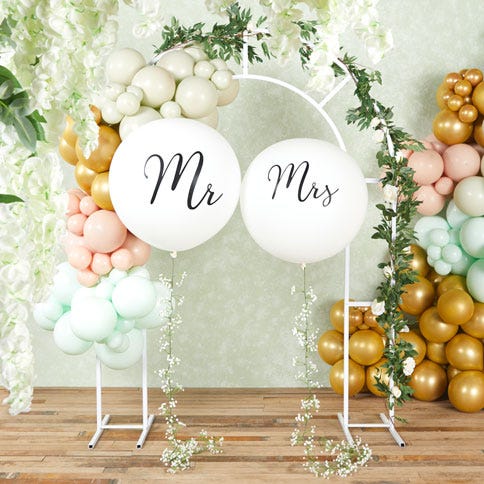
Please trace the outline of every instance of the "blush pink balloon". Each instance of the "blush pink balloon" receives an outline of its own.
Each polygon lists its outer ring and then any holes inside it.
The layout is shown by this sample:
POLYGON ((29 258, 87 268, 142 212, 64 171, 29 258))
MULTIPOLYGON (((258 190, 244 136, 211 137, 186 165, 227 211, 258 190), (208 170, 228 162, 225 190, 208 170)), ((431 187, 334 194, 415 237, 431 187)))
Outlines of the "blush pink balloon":
POLYGON ((476 175, 480 169, 480 157, 478 151, 468 144, 461 144, 463 143, 453 145, 447 148, 443 154, 444 166, 444 174, 456 182, 468 177, 476 175))
POLYGON ((477 143, 471 143, 470 146, 474 148, 479 154, 480 157, 482 158, 484 155, 484 147, 480 145, 477 143))
POLYGON ((67 254, 68 258, 68 262, 72 265, 71 266, 79 270, 85 269, 91 264, 92 258, 92 253, 85 247, 79 246, 75 246, 70 249, 67 254))
POLYGON ((437 192, 431 184, 422 186, 415 192, 414 197, 415 200, 421 201, 421 204, 417 208, 417 210, 421 215, 430 216, 438 214, 443 208, 445 204, 445 197, 437 192))
POLYGON ((115 251, 111 254, 111 262, 113 266, 117 269, 124 271, 130 269, 133 265, 133 257, 131 253, 128 249, 124 248, 120 248, 115 251))
POLYGON ((145 264, 148 260, 151 254, 151 246, 134 235, 132 233, 128 232, 126 239, 122 246, 124 248, 128 249, 132 255, 133 259, 133 266, 141 266, 145 264))
POLYGON ((121 246, 125 241, 127 234, 127 230, 115 212, 107 210, 98 210, 89 216, 86 221, 84 227, 84 237, 88 247, 94 251, 92 252, 108 253, 112 252, 121 246))
POLYGON ((63 240, 62 243, 64 250, 65 250, 67 254, 71 248, 74 247, 79 247, 77 246, 85 247, 86 245, 84 238, 85 237, 78 236, 70 232, 67 232, 66 235, 63 240))
POLYGON ((454 182, 451 178, 444 176, 443 176, 435 183, 434 187, 435 189, 440 195, 447 196, 452 194, 455 186, 454 182))
POLYGON ((111 261, 109 254, 94 253, 91 264, 91 270, 95 273, 99 275, 105 275, 109 273, 113 267, 111 261))
POLYGON ((437 181, 441 176, 444 170, 444 164, 441 156, 435 150, 426 150, 419 152, 415 152, 409 157, 408 164, 415 172, 414 175, 414 181, 419 185, 429 185, 437 181))
POLYGON ((85 215, 81 213, 77 213, 69 217, 67 221, 67 227, 68 231, 76 235, 81 236, 83 235, 83 230, 85 222, 87 218, 86 215, 85 215))
POLYGON ((94 201, 94 199, 90 196, 85 196, 80 202, 80 211, 87 216, 89 216, 95 212, 96 211, 100 209, 94 201))
POLYGON ((80 205, 80 200, 78 196, 71 190, 70 189, 67 193, 68 197, 66 213, 66 216, 71 216, 80 212, 79 203, 80 205))
POLYGON ((437 139, 433 133, 431 134, 425 138, 425 142, 426 141, 430 142, 432 149, 442 155, 445 150, 446 148, 447 150, 448 145, 437 139))
POLYGON ((80 284, 86 287, 91 287, 95 285, 99 280, 99 276, 89 269, 86 269, 78 271, 77 275, 77 279, 80 284))

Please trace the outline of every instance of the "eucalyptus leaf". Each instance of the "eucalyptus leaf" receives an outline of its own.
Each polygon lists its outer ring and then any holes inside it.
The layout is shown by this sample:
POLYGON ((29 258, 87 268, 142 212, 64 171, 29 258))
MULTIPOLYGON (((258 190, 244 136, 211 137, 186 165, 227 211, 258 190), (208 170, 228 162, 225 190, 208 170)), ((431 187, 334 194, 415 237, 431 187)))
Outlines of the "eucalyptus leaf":
POLYGON ((14 87, 12 81, 7 79, 0 86, 0 99, 5 100, 9 98, 13 95, 14 87))
POLYGON ((23 202, 23 200, 19 197, 15 195, 7 194, 0 194, 0 203, 8 204, 11 203, 19 202, 23 202))
POLYGON ((14 116, 12 123, 22 144, 33 153, 36 149, 37 133, 32 123, 28 118, 21 116, 14 116))

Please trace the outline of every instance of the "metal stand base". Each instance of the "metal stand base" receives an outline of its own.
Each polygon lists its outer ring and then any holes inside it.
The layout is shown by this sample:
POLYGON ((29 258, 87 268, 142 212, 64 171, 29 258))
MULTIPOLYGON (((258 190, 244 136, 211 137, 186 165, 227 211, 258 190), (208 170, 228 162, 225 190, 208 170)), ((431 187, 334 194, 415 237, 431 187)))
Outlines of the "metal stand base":
POLYGON ((345 424, 343 413, 339 412, 337 416, 346 438, 347 442, 353 443, 354 441, 351 433, 350 428, 384 428, 388 430, 392 436, 399 447, 405 447, 405 442, 399 434, 394 425, 388 417, 384 414, 380 412, 380 417, 382 421, 382 424, 376 423, 351 423, 345 424))
POLYGON ((102 435, 103 431, 109 429, 138 429, 142 431, 138 439, 136 446, 137 449, 141 449, 150 431, 155 418, 153 414, 148 415, 148 401, 147 378, 147 348, 146 329, 142 329, 143 339, 142 368, 142 424, 109 424, 111 415, 107 414, 102 417, 102 363, 98 358, 96 361, 96 404, 97 428, 88 445, 88 449, 93 449, 96 445, 102 435))

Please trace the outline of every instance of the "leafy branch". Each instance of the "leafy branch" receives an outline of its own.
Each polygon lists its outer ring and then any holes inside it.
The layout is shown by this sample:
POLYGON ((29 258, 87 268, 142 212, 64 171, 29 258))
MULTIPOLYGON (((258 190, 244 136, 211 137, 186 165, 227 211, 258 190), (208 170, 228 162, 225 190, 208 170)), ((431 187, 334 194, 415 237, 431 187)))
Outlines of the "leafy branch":
MULTIPOLYGON (((177 19, 173 17, 170 24, 165 26, 162 32, 162 44, 155 50, 155 54, 179 48, 197 45, 205 52, 210 59, 219 58, 225 60, 234 59, 237 63, 241 62, 244 43, 244 33, 250 30, 249 25, 252 20, 252 12, 248 9, 241 9, 237 2, 226 8, 227 19, 226 23, 215 23, 210 31, 204 33, 205 23, 200 22, 188 27, 181 25, 177 19)), ((258 52, 253 45, 248 45, 248 59, 250 63, 263 62, 263 57, 270 58, 271 56, 268 45, 263 39, 268 35, 260 32, 249 32, 249 35, 259 41, 262 52, 258 52)), ((260 27, 267 18, 263 16, 256 21, 256 27, 260 27)))

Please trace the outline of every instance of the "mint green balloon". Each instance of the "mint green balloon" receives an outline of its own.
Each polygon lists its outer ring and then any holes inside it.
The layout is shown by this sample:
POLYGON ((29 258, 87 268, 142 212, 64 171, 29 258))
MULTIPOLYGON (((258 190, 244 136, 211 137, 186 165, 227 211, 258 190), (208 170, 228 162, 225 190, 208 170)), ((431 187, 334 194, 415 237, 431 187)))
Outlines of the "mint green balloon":
POLYGON ((113 291, 115 286, 112 281, 106 278, 102 279, 96 287, 95 285, 95 295, 98 297, 103 298, 109 300, 111 300, 112 294, 113 291))
POLYGON ((92 287, 88 287, 80 286, 80 287, 74 294, 71 301, 71 310, 77 306, 78 305, 82 306, 83 302, 86 298, 95 297, 96 297, 96 286, 92 287))
POLYGON ((87 341, 99 341, 109 336, 115 328, 118 318, 115 310, 111 302, 105 299, 96 297, 86 297, 81 304, 77 304, 72 308, 71 315, 71 327, 74 334, 78 337, 87 341))
POLYGON ((420 246, 426 249, 432 243, 430 239, 430 232, 435 229, 440 229, 449 230, 450 226, 444 218, 439 216, 426 216, 419 219, 415 225, 414 229, 417 241, 420 246))
POLYGON ((432 260, 436 260, 440 259, 442 255, 442 251, 441 247, 434 245, 429 245, 427 249, 427 254, 432 260))
POLYGON ((116 325, 115 330, 120 332, 121 333, 125 334, 129 332, 133 329, 135 325, 135 321, 133 320, 126 320, 118 317, 118 319, 116 325))
POLYGON ((472 297, 481 303, 484 302, 484 260, 478 260, 468 269, 466 281, 468 290, 472 297))
POLYGON ((53 320, 46 316, 44 308, 44 303, 39 303, 34 306, 33 311, 33 316, 36 323, 42 328, 46 330, 53 331, 57 320, 53 320))
POLYGON ((462 248, 471 256, 477 258, 484 258, 484 217, 474 217, 465 221, 461 228, 460 237, 462 248))
POLYGON ((470 268, 476 260, 463 251, 462 251, 460 260, 452 265, 452 273, 455 274, 465 276, 470 268))
POLYGON ((63 305, 70 306, 72 298, 75 293, 81 286, 77 279, 77 272, 67 261, 58 265, 57 268, 58 272, 54 275, 53 280, 52 296, 63 305))
POLYGON ((462 250, 457 245, 453 244, 449 244, 442 248, 442 258, 446 263, 453 264, 458 262, 461 258, 462 254, 462 250))
POLYGON ((460 227, 459 229, 455 228, 453 228, 449 230, 449 243, 452 244, 459 246, 460 246, 460 227))
POLYGON ((95 351, 97 356, 107 367, 118 370, 125 369, 135 364, 141 358, 143 349, 143 339, 141 331, 137 329, 134 329, 125 335, 129 341, 129 344, 125 350, 126 351, 119 352, 111 350, 108 346, 99 343, 95 343, 95 351))
POLYGON ((451 264, 450 264, 446 262, 441 259, 440 259, 435 262, 434 267, 435 271, 440 275, 444 275, 442 276, 448 275, 451 271, 451 264))
POLYGON ((156 303, 157 296, 155 288, 152 282, 144 277, 134 276, 128 276, 118 281, 113 291, 112 296, 113 305, 120 316, 125 319, 136 319, 141 318, 151 312, 156 303))
POLYGON ((434 229, 430 231, 429 235, 429 239, 432 245, 435 245, 439 247, 443 247, 447 245, 448 244, 450 240, 450 236, 448 232, 448 230, 440 228, 438 229, 434 229))
POLYGON ((465 221, 470 217, 458 208, 453 200, 451 200, 448 205, 446 211, 446 217, 448 222, 452 228, 456 229, 460 228, 465 221))
POLYGON ((73 333, 71 326, 71 312, 67 311, 57 322, 54 329, 53 336, 55 344, 64 352, 70 355, 78 355, 86 352, 92 345, 92 343, 79 338, 73 333))

